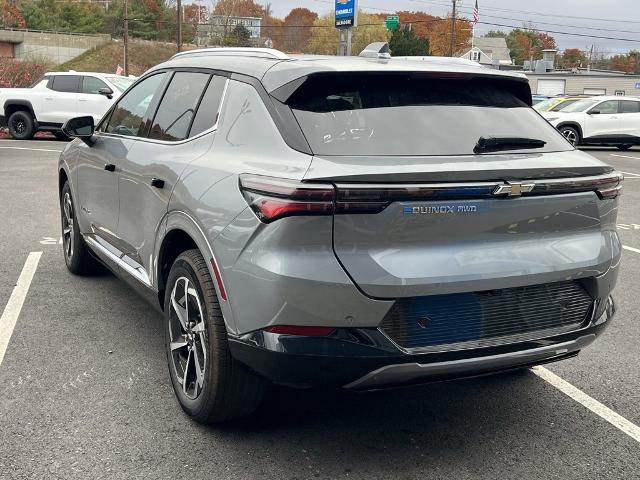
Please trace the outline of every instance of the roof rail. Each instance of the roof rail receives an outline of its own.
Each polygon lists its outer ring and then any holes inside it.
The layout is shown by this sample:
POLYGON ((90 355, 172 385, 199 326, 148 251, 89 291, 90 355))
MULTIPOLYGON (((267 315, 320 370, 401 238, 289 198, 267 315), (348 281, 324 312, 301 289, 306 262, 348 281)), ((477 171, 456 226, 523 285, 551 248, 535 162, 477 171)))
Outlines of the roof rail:
POLYGON ((173 58, 202 54, 210 55, 239 56, 270 58, 282 60, 287 60, 291 58, 284 53, 276 49, 264 48, 240 47, 214 47, 210 48, 204 48, 180 52, 170 57, 173 58))

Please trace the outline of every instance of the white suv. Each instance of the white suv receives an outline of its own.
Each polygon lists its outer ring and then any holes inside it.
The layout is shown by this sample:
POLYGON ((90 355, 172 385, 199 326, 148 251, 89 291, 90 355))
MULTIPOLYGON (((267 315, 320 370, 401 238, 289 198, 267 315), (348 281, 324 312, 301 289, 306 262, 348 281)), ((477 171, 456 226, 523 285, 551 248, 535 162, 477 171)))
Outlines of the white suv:
POLYGON ((602 96, 582 99, 564 108, 560 111, 540 112, 542 116, 561 132, 573 145, 615 145, 620 149, 625 150, 640 142, 640 98, 615 96, 602 96))
POLYGON ((97 123, 114 102, 136 78, 99 73, 70 71, 72 72, 48 72, 29 88, 0 89, 0 127, 7 126, 12 137, 16 139, 30 139, 38 131, 50 131, 60 138, 66 138, 61 130, 62 125, 69 119, 80 116, 92 116, 97 123))

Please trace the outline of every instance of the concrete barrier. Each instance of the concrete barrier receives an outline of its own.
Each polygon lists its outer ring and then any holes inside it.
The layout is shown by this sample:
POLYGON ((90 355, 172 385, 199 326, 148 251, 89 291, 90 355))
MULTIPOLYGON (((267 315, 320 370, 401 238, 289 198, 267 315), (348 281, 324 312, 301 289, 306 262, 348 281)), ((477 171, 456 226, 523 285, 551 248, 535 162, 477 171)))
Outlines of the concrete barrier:
POLYGON ((0 29, 0 46, 3 52, 13 50, 13 57, 22 60, 33 58, 44 58, 59 64, 70 60, 90 49, 98 47, 110 42, 112 36, 105 34, 93 35, 26 30, 0 29))

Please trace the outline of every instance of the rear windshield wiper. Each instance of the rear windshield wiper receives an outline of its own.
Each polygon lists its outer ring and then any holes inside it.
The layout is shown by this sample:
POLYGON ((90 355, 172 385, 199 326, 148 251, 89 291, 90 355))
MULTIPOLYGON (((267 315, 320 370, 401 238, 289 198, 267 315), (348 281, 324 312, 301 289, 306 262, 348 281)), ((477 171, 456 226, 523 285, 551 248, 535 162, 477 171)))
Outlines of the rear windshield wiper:
POLYGON ((474 148, 474 154, 499 151, 538 148, 542 148, 546 143, 545 141, 537 139, 520 137, 480 137, 474 148))

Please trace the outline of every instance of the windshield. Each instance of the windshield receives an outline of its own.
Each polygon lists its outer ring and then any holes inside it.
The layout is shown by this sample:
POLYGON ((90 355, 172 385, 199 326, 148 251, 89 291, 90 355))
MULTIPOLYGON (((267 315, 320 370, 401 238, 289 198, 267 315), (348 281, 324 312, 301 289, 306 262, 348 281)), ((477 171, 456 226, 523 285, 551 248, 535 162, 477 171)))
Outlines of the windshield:
POLYGON ((116 87, 120 92, 124 92, 135 80, 135 79, 127 77, 117 76, 112 77, 106 77, 108 81, 116 87))
POLYGON ((578 99, 570 99, 566 100, 563 100, 563 101, 552 108, 549 110, 555 112, 563 110, 570 105, 571 105, 575 103, 580 100, 578 99))
POLYGON ((525 103, 529 89, 517 81, 474 77, 435 78, 431 76, 412 74, 328 74, 312 76, 286 101, 292 109, 314 153, 321 155, 411 156, 440 155, 472 155, 480 137, 524 137, 538 139, 546 143, 544 148, 518 149, 518 153, 562 151, 572 149, 558 132, 525 103))
POLYGON ((574 103, 562 109, 562 112, 570 113, 581 112, 585 111, 596 104, 602 100, 590 98, 589 99, 585 99, 577 101, 574 103))
POLYGON ((555 104, 556 104, 558 100, 556 99, 548 99, 537 103, 532 107, 535 109, 539 111, 545 111, 550 108, 555 104))

